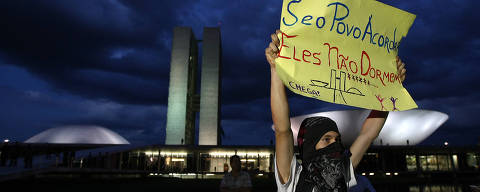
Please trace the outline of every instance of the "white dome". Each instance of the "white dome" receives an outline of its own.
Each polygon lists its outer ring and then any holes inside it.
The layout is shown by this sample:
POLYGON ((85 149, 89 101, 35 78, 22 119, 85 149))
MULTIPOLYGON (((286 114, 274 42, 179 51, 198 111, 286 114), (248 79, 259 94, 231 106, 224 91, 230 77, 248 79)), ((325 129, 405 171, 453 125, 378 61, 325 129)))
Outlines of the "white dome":
POLYGON ((72 126, 66 126, 54 128, 49 129, 38 134, 32 137, 25 141, 25 143, 46 143, 69 144, 130 144, 127 140, 118 134, 106 128, 98 126, 96 126, 70 125, 72 126))
MULTIPOLYGON (((383 145, 407 145, 407 140, 409 141, 409 145, 415 145, 423 141, 442 125, 448 118, 448 115, 437 111, 414 109, 415 110, 399 111, 390 112, 383 128, 378 137, 374 140, 373 145, 381 145, 381 140, 383 145)), ((364 120, 365 120, 370 112, 370 110, 351 110, 347 111, 335 111, 323 112, 299 116, 290 118, 292 131, 294 136, 294 144, 296 145, 297 134, 302 121, 307 117, 320 116, 328 117, 336 122, 342 137, 342 142, 346 145, 351 145, 358 135, 364 120)))

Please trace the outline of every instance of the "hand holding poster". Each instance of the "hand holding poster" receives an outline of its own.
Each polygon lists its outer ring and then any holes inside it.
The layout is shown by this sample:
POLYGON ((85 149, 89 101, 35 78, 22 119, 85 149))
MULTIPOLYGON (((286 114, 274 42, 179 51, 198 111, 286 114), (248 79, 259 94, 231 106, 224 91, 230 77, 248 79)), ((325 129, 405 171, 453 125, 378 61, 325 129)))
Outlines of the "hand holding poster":
POLYGON ((373 0, 284 0, 283 4, 280 29, 283 33, 279 35, 280 42, 278 58, 276 59, 277 71, 284 84, 292 91, 301 95, 329 102, 342 104, 364 108, 386 111, 406 110, 418 107, 402 84, 401 80, 397 73, 397 68, 395 63, 399 45, 402 38, 406 36, 410 27, 415 19, 415 15, 409 13, 373 0))

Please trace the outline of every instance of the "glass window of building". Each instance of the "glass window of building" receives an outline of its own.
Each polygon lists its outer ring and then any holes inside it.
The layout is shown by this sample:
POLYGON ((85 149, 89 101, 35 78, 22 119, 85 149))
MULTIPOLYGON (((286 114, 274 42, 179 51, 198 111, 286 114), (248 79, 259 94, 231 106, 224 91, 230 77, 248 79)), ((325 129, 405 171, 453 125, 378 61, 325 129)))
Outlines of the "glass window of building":
POLYGON ((417 170, 416 159, 415 155, 406 155, 407 169, 409 171, 415 171, 417 170))
POLYGON ((449 159, 447 155, 438 155, 437 158, 438 165, 439 171, 448 171, 452 170, 450 158, 449 159))
POLYGON ((210 155, 210 166, 209 172, 228 172, 229 170, 229 158, 231 158, 226 156, 226 155, 210 155))
POLYGON ((253 170, 255 169, 255 165, 256 161, 255 159, 241 159, 241 162, 242 166, 241 166, 243 170, 253 170))
MULTIPOLYGON (((205 153, 200 154, 201 163, 200 161, 201 166, 201 170, 211 172, 226 172, 230 171, 230 157, 234 155, 236 151, 224 151, 220 152, 216 151, 215 152, 205 153)), ((241 164, 241 169, 244 170, 259 172, 269 172, 270 167, 271 153, 269 152, 250 152, 240 151, 236 153, 240 158, 241 164)))
POLYGON ((161 151, 160 156, 163 160, 164 157, 165 161, 164 163, 165 165, 165 171, 170 172, 174 172, 178 173, 181 172, 185 172, 187 168, 187 159, 186 161, 187 153, 185 152, 162 152, 161 151))
POLYGON ((456 190, 455 186, 439 185, 426 185, 428 186, 424 186, 424 190, 422 191, 427 192, 455 192, 459 190, 456 190))
POLYGON ((427 170, 430 171, 437 171, 438 169, 437 156, 435 155, 428 155, 427 158, 427 170))
POLYGON ((421 156, 419 156, 420 164, 422 171, 429 171, 428 168, 428 164, 427 157, 423 155, 421 156))
POLYGON ((453 167, 454 169, 458 169, 458 159, 457 155, 452 155, 453 167))
POLYGON ((457 192, 462 191, 461 188, 456 188, 455 186, 443 185, 422 185, 420 186, 410 186, 409 189, 410 192, 421 192, 419 191, 426 192, 457 192))
POLYGON ((420 192, 420 188, 417 186, 410 186, 409 188, 409 192, 420 192))
MULTIPOLYGON (((420 165, 423 171, 450 171, 454 169, 452 168, 458 166, 457 159, 457 155, 447 156, 449 155, 421 155, 423 156, 419 156, 420 161, 420 165)), ((411 165, 411 163, 407 163, 407 166, 411 165)))
POLYGON ((210 172, 211 157, 210 156, 208 153, 200 153, 200 171, 203 172, 210 172))
POLYGON ((479 155, 478 155, 474 153, 467 153, 466 156, 467 165, 469 170, 478 170, 479 168, 479 155))
POLYGON ((265 155, 260 155, 259 162, 259 171, 262 172, 270 172, 271 169, 270 164, 270 154, 263 154, 265 155))

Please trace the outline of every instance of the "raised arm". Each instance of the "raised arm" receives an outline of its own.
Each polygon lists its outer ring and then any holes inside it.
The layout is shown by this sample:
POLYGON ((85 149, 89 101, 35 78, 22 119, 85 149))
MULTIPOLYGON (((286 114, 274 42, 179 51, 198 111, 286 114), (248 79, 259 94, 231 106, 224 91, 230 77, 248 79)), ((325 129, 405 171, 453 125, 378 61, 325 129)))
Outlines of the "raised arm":
POLYGON ((266 49, 265 52, 266 58, 270 65, 271 81, 271 106, 272 118, 274 125, 276 142, 275 146, 276 154, 276 161, 279 174, 282 183, 287 182, 290 174, 290 167, 293 156, 293 134, 290 127, 289 108, 285 90, 285 88, 276 71, 275 60, 278 56, 278 52, 279 40, 276 34, 281 33, 278 29, 275 34, 271 34, 272 41, 266 49))
MULTIPOLYGON (((384 125, 389 112, 372 110, 371 112, 363 124, 359 135, 354 142, 350 148, 351 154, 352 152, 351 160, 354 167, 358 165, 367 149, 368 149, 370 145, 373 141, 379 134, 384 125)), ((406 72, 405 67, 404 69, 405 64, 397 57, 397 72, 400 76, 402 82, 404 81, 406 72)))

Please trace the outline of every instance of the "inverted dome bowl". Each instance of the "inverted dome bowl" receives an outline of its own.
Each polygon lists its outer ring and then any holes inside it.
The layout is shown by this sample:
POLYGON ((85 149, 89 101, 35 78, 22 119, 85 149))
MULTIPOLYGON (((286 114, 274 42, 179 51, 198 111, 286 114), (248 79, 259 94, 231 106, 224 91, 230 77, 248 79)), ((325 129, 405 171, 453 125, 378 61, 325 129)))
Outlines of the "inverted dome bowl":
POLYGON ((130 144, 127 140, 118 134, 106 128, 97 126, 70 125, 72 126, 66 126, 48 129, 26 140, 25 143, 45 143, 68 144, 130 144))
MULTIPOLYGON (((414 109, 415 110, 399 111, 390 112, 383 128, 378 137, 374 140, 373 145, 395 145, 399 146, 406 145, 415 145, 423 141, 442 125, 448 119, 448 115, 437 111, 414 109)), ((323 112, 299 116, 290 118, 292 131, 294 136, 294 144, 297 145, 297 134, 302 121, 306 118, 316 116, 324 116, 330 118, 336 122, 342 137, 342 142, 346 145, 351 145, 359 133, 364 120, 365 120, 370 112, 370 110, 347 110, 345 111, 333 111, 323 112)), ((273 124, 271 129, 274 129, 273 124)))

